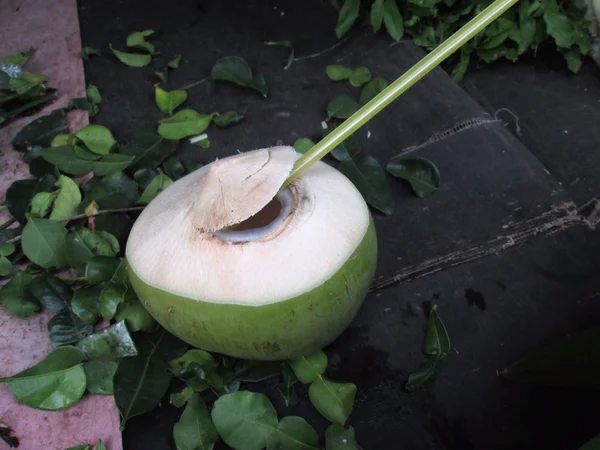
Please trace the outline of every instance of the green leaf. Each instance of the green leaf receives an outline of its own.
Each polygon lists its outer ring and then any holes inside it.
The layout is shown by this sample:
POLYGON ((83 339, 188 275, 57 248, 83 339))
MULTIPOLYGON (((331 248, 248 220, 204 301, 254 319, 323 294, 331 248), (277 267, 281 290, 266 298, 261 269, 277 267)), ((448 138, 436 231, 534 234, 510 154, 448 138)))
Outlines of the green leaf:
POLYGON ((75 291, 71 304, 72 309, 75 314, 86 323, 90 324, 94 324, 98 321, 99 315, 99 299, 101 291, 101 288, 97 288, 81 288, 75 291))
POLYGON ((95 255, 112 256, 116 255, 114 247, 116 239, 108 233, 99 231, 93 232, 87 228, 78 228, 69 232, 66 237, 66 255, 69 263, 77 273, 83 274, 88 263, 95 255))
POLYGON ((582 65, 581 54, 575 51, 567 51, 563 53, 563 54, 569 70, 574 73, 577 73, 580 69, 582 65))
POLYGON ((522 54, 533 44, 535 36, 536 30, 536 24, 535 20, 531 18, 528 18, 520 23, 519 31, 518 29, 519 37, 518 42, 519 46, 518 53, 522 54))
POLYGON ((600 327, 594 327, 573 334, 537 349, 520 359, 512 363, 501 372, 504 377, 514 381, 529 383, 545 386, 572 387, 594 390, 598 388, 600 377, 600 337, 600 327))
POLYGON ((86 96, 87 98, 92 104, 97 105, 101 103, 102 101, 102 97, 98 89, 95 85, 89 85, 87 89, 86 90, 86 96))
POLYGON ((106 281, 109 281, 116 271, 122 261, 116 257, 99 255, 100 256, 95 256, 87 263, 85 271, 85 277, 90 284, 96 285, 106 281))
POLYGON ((178 141, 163 139, 156 131, 155 127, 147 128, 134 131, 120 147, 120 153, 126 155, 136 157, 128 169, 132 173, 142 168, 148 168, 153 169, 161 164, 167 158, 176 151, 178 141))
POLYGON ((139 32, 135 32, 128 35, 126 42, 127 47, 133 48, 137 48, 145 50, 151 54, 155 54, 155 49, 153 45, 144 39, 154 34, 154 30, 147 30, 139 32))
POLYGON ((65 307, 54 316, 48 323, 48 329, 52 348, 56 348, 74 344, 93 333, 93 329, 92 325, 84 323, 79 317, 72 313, 69 307, 65 307))
POLYGON ((597 435, 589 441, 587 442, 581 447, 577 450, 596 450, 600 449, 600 434, 598 435, 597 435))
POLYGON ((169 68, 173 69, 177 69, 180 65, 181 60, 182 56, 180 55, 177 56, 169 61, 167 65, 169 68))
MULTIPOLYGON (((63 145, 65 146, 58 146, 42 149, 41 154, 42 158, 57 167, 62 172, 63 172, 75 175, 81 175, 92 171, 94 167, 93 160, 88 160, 80 159, 87 150, 76 153, 75 154, 77 147, 63 145)), ((89 153, 93 155, 90 151, 89 153)))
POLYGON ((49 219, 59 221, 68 218, 77 214, 78 207, 81 202, 81 194, 78 185, 69 177, 61 175, 56 184, 60 189, 56 198, 52 211, 49 219))
POLYGON ((417 196, 422 198, 435 192, 439 189, 440 181, 440 175, 436 166, 430 161, 424 158, 409 158, 390 162, 386 167, 386 170, 395 177, 404 179, 409 182, 414 192, 417 196))
POLYGON ((11 144, 15 150, 24 151, 36 145, 43 147, 49 146, 54 137, 62 133, 68 133, 69 131, 65 118, 65 113, 63 109, 58 109, 47 115, 33 121, 24 127, 11 142, 11 144))
POLYGON ((289 365, 284 365, 282 371, 282 385, 278 389, 283 397, 285 405, 290 406, 291 402, 291 398, 294 392, 294 386, 298 381, 298 379, 289 365))
POLYGON ((115 360, 103 357, 84 363, 83 365, 87 380, 87 390, 93 394, 102 395, 114 395, 114 391, 113 378, 119 364, 119 360, 115 360))
POLYGON ((86 377, 81 363, 84 359, 83 353, 74 346, 65 346, 52 351, 44 359, 34 366, 8 378, 3 379, 8 385, 10 390, 19 402, 36 409, 52 411, 64 409, 76 403, 83 395, 86 385, 86 377))
POLYGON ((55 165, 60 171, 75 175, 81 175, 93 171, 96 176, 100 177, 108 175, 115 172, 121 171, 128 167, 133 161, 133 157, 120 154, 109 154, 102 156, 96 155, 84 149, 70 146, 60 146, 43 149, 41 153, 43 158, 47 161, 55 165), (89 159, 82 159, 84 157, 89 159))
POLYGON ((375 32, 379 31, 383 22, 384 10, 384 0, 375 0, 371 6, 370 17, 370 22, 372 27, 375 32))
POLYGON ((121 428, 124 428, 129 418, 151 411, 161 400, 167 391, 171 378, 167 363, 159 357, 158 352, 164 351, 162 344, 168 344, 168 333, 162 331, 154 335, 145 335, 144 343, 150 343, 151 347, 149 352, 145 354, 146 347, 137 344, 143 356, 135 356, 122 359, 113 379, 115 401, 121 416, 121 428))
POLYGON ((360 6, 360 0, 345 0, 339 12, 337 25, 336 26, 336 34, 338 38, 339 38, 346 34, 359 16, 360 6))
POLYGON ((568 16, 559 11, 546 11, 543 16, 544 21, 546 24, 548 34, 553 37, 555 42, 558 47, 569 48, 575 44, 574 37, 574 32, 572 24, 568 16))
POLYGON ((48 312, 58 312, 69 306, 73 293, 72 289, 65 283, 57 277, 50 275, 40 275, 33 279, 30 284, 29 287, 31 294, 48 312))
POLYGON ((65 263, 65 239, 67 235, 67 230, 62 224, 46 219, 36 219, 32 218, 28 222, 23 231, 22 236, 22 248, 26 257, 36 264, 44 268, 57 268, 64 267, 65 263))
POLYGON ((193 388, 187 385, 183 390, 177 393, 171 394, 169 402, 173 405, 178 408, 182 407, 193 397, 195 392, 193 388))
POLYGON ((193 388, 195 391, 200 392, 208 388, 211 380, 215 385, 215 377, 218 366, 217 362, 211 354, 205 351, 197 349, 193 349, 188 351, 183 355, 178 358, 169 361, 169 367, 171 372, 176 376, 185 380, 189 386, 193 388), (196 364, 201 368, 204 373, 204 377, 200 378, 196 377, 192 370, 187 370, 192 364, 196 364))
POLYGON ((219 435, 212 421, 211 416, 206 405, 198 393, 190 398, 184 411, 179 421, 174 425, 173 434, 176 446, 178 450, 212 450, 215 442, 219 439, 219 435))
POLYGON ((7 276, 11 274, 12 272, 12 265, 11 261, 7 258, 3 256, 0 256, 0 276, 7 276))
POLYGON ((350 84, 355 87, 359 87, 370 81, 372 76, 370 70, 365 67, 359 67, 355 69, 350 77, 350 84))
POLYGON ((81 56, 83 60, 88 60, 91 58, 90 57, 102 55, 99 49, 92 47, 86 46, 82 48, 81 52, 81 56))
POLYGON ((32 295, 29 288, 32 278, 31 274, 24 272, 19 272, 0 289, 0 302, 8 311, 12 315, 21 318, 26 318, 31 316, 40 310, 40 306, 32 295))
POLYGON ((223 114, 218 114, 212 119, 215 125, 220 128, 226 128, 238 124, 243 120, 244 116, 234 111, 230 111, 223 114))
MULTIPOLYGON (((331 151, 330 155, 338 161, 343 161, 347 159, 353 158, 357 156, 361 153, 361 148, 359 140, 357 139, 355 135, 350 135, 341 143, 331 151)), ((326 136, 338 127, 334 124, 331 124, 334 126, 328 127, 326 123, 322 121, 322 134, 324 138, 326 136)))
POLYGON ((102 155, 108 155, 116 142, 109 129, 103 126, 90 124, 76 132, 75 136, 81 140, 85 144, 88 149, 97 154, 102 155))
POLYGON ((99 310, 101 315, 104 320, 112 320, 116 313, 118 306, 124 299, 125 294, 127 291, 126 285, 121 283, 112 283, 104 287, 100 296, 100 305, 99 310))
POLYGON ((20 77, 16 78, 11 78, 9 81, 9 88, 15 92, 19 95, 23 95, 27 93, 31 94, 35 88, 40 86, 48 80, 46 76, 37 74, 33 74, 28 72, 23 71, 20 77))
POLYGON ((154 169, 144 168, 145 169, 140 169, 135 172, 133 176, 140 189, 144 190, 157 175, 158 177, 158 171, 154 169))
POLYGON ((424 384, 434 375, 440 358, 439 356, 432 356, 427 359, 425 363, 420 367, 418 371, 410 375, 406 384, 406 389, 411 392, 422 386, 424 384))
POLYGON ((295 150, 299 153, 304 154, 314 146, 315 144, 311 139, 307 138, 299 138, 294 142, 293 146, 295 150))
POLYGON ((90 360, 101 358, 118 359, 138 355, 138 350, 124 322, 120 321, 80 340, 77 346, 86 356, 90 360))
POLYGON ((135 54, 122 52, 117 50, 112 47, 112 44, 109 44, 110 48, 113 53, 120 61, 129 66, 134 67, 143 67, 148 65, 151 61, 152 57, 148 54, 135 54))
POLYGON ((325 437, 326 445, 325 450, 363 450, 356 441, 354 428, 352 427, 345 428, 338 424, 330 424, 325 432, 325 437))
POLYGON ((359 106, 357 102, 348 96, 344 94, 339 94, 334 97, 327 105, 327 113, 329 119, 334 118, 343 119, 347 119, 359 109, 359 106))
POLYGON ((364 86, 361 92, 359 103, 362 105, 366 104, 382 91, 388 87, 388 82, 384 79, 380 77, 374 77, 364 86))
POLYGON ((55 188, 56 179, 51 175, 45 175, 37 180, 17 180, 13 182, 6 192, 6 204, 8 210, 14 218, 21 223, 25 223, 26 214, 35 195, 40 192, 52 192, 55 188))
POLYGON ((158 128, 158 134, 165 139, 175 140, 199 134, 205 131, 208 127, 213 119, 213 115, 200 114, 193 110, 187 109, 179 112, 172 117, 160 121, 158 128))
POLYGON ((294 373, 300 382, 304 384, 309 384, 315 381, 318 377, 324 373, 328 362, 327 357, 323 351, 319 351, 314 354, 297 358, 288 362, 294 373))
POLYGON ((337 81, 346 80, 350 78, 353 73, 352 69, 346 66, 340 65, 334 64, 336 65, 328 65, 326 68, 326 73, 328 77, 332 80, 337 81))
POLYGON ((149 355, 167 362, 182 355, 189 348, 189 344, 185 343, 168 332, 164 328, 160 327, 158 330, 152 333, 142 333, 137 337, 135 341, 139 351, 143 355, 149 355))
POLYGON ((164 161, 163 168, 167 176, 172 179, 176 180, 182 177, 185 173, 185 169, 183 165, 177 158, 172 157, 164 161))
POLYGON ((91 117, 97 114, 99 110, 98 106, 92 103, 86 98, 73 98, 69 100, 67 107, 69 110, 76 109, 88 112, 90 117, 91 117))
POLYGON ((13 244, 0 244, 0 256, 4 256, 6 257, 12 255, 15 251, 15 245, 13 244))
POLYGON ((386 215, 392 215, 395 205, 394 199, 391 193, 384 170, 377 161, 373 157, 364 155, 344 160, 340 165, 339 170, 353 183, 363 196, 366 202, 386 215))
POLYGON ((141 330, 147 332, 151 332, 156 329, 157 323, 153 316, 149 312, 142 304, 133 290, 128 288, 123 300, 118 306, 115 316, 115 320, 120 321, 124 320, 126 323, 129 330, 133 332, 141 330))
POLYGON ((136 183, 121 172, 114 172, 100 179, 91 180, 88 184, 88 189, 85 196, 85 203, 86 205, 95 200, 102 209, 122 208, 132 206, 138 200, 138 188, 136 183))
POLYGON ((55 198, 55 194, 47 192, 40 192, 35 195, 31 201, 31 209, 30 214, 32 217, 43 218, 47 216, 50 212, 55 198))
POLYGON ((168 177, 159 169, 159 175, 154 178, 146 188, 143 192, 137 203, 144 204, 148 204, 160 193, 174 182, 168 177))
POLYGON ((403 20, 395 0, 384 0, 384 14, 383 19, 386 29, 388 33, 394 40, 399 41, 403 37, 404 33, 404 27, 403 20))
POLYGON ((437 311, 437 305, 433 305, 432 309, 429 316, 424 345, 424 352, 430 355, 437 355, 444 357, 448 354, 451 348, 450 339, 446 329, 437 311))
POLYGON ((343 425, 349 417, 353 407, 354 398, 356 393, 356 385, 349 383, 337 383, 329 380, 320 374, 317 379, 309 386, 309 397, 312 403, 319 412, 331 422, 343 425))
POLYGON ((263 394, 246 391, 240 391, 224 395, 216 400, 211 415, 215 426, 219 434, 225 443, 234 449, 255 450, 261 450, 265 448, 269 437, 275 431, 278 422, 276 412, 268 398, 263 394))
POLYGON ((105 445, 102 440, 99 439, 97 442, 94 450, 107 450, 105 445))
POLYGON ((117 308, 123 301, 128 290, 127 285, 124 283, 127 278, 127 263, 123 259, 108 283, 105 283, 100 294, 100 314, 104 320, 111 320, 117 312, 117 308))
POLYGON ((453 69, 451 74, 451 78, 453 79, 455 83, 460 83, 463 79, 469 65, 471 56, 471 52, 461 49, 460 57, 459 61, 453 69))
POLYGON ((122 429, 130 418, 151 411, 160 401, 166 392, 172 376, 166 369, 166 363, 159 359, 145 356, 135 356, 122 359, 113 378, 115 401, 121 415, 122 429))
POLYGON ((260 75, 253 75, 249 66, 245 60, 238 56, 228 56, 219 59, 216 63, 211 72, 212 79, 216 81, 225 81, 237 84, 246 87, 254 89, 261 93, 263 97, 267 97, 268 91, 264 78, 260 75))
POLYGON ((171 115, 174 110, 179 106, 184 103, 187 98, 187 92, 183 90, 165 91, 159 87, 155 87, 155 100, 158 107, 161 112, 171 115))
POLYGON ((303 418, 295 416, 287 416, 282 419, 277 426, 277 431, 270 435, 267 442, 267 450, 304 450, 309 449, 320 450, 318 435, 312 426, 306 422, 303 418))

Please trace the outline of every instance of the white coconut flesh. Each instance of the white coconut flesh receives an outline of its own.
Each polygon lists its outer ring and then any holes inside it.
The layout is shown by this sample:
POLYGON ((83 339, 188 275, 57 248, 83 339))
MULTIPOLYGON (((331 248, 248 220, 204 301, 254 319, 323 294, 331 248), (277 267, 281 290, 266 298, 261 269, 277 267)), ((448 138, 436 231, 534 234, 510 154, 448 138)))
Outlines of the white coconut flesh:
POLYGON ((298 296, 317 287, 334 275, 352 255, 365 236, 370 223, 370 213, 361 195, 352 183, 338 171, 323 162, 316 163, 286 189, 279 191, 299 155, 292 147, 282 146, 257 150, 216 161, 173 183, 147 206, 135 223, 128 239, 126 254, 131 270, 147 285, 184 297, 204 302, 253 306, 267 305, 298 296))

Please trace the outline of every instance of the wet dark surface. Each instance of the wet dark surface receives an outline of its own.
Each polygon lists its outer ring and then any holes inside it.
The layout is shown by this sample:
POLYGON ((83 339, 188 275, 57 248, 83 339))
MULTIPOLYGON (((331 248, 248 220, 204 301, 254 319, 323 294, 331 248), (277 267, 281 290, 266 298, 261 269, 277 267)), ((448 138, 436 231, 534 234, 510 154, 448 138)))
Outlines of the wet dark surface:
MULTIPOLYGON (((518 64, 498 64, 469 75, 459 87, 440 69, 434 71, 358 133, 364 149, 384 164, 398 152, 432 159, 443 174, 441 190, 427 199, 416 199, 405 185, 392 179, 397 209, 389 218, 375 212, 380 255, 376 286, 389 286, 371 293, 350 329, 326 350, 330 363, 328 374, 335 380, 353 382, 359 388, 351 420, 363 449, 524 449, 573 450, 600 431, 597 393, 516 385, 500 377, 497 371, 529 352, 564 335, 598 323, 600 318, 599 235, 589 227, 596 222, 578 209, 598 195, 600 92, 596 68, 588 63, 578 76, 570 76, 553 58, 539 59, 518 64), (435 302, 452 339, 453 351, 443 362, 437 376, 422 389, 410 394, 403 388, 407 378, 426 359, 421 351, 427 311, 435 302), (519 119, 519 134, 514 117, 500 108, 509 108, 519 119)), ((187 88, 188 106, 202 112, 235 110, 244 114, 247 120, 232 129, 209 131, 211 146, 207 151, 185 143, 180 150, 204 163, 233 153, 292 141, 301 136, 317 137, 327 101, 342 91, 358 97, 358 89, 326 79, 325 66, 334 62, 368 66, 374 74, 392 81, 424 54, 407 41, 391 47, 389 40, 360 29, 340 47, 322 52, 335 44, 335 13, 326 1, 294 2, 128 2, 94 0, 79 4, 83 45, 124 49, 125 37, 134 30, 155 29, 160 58, 156 68, 131 69, 111 57, 86 61, 86 81, 97 85, 104 96, 101 111, 94 121, 109 126, 118 140, 141 126, 153 124, 163 116, 154 105, 152 73, 176 54, 183 54, 183 65, 171 74, 165 89, 187 88), (253 91, 207 80, 217 57, 235 54, 245 57, 255 72, 264 74, 271 92, 266 100, 253 91), (263 45, 267 40, 291 40, 299 59, 284 71, 287 50, 263 45)), ((167 404, 156 411, 130 420, 123 435, 125 449, 175 449, 171 430, 181 411, 167 404)), ((286 409, 273 381, 244 387, 263 390, 275 403, 280 415, 301 414, 322 434, 327 422, 312 408, 302 387, 294 404, 286 409)))

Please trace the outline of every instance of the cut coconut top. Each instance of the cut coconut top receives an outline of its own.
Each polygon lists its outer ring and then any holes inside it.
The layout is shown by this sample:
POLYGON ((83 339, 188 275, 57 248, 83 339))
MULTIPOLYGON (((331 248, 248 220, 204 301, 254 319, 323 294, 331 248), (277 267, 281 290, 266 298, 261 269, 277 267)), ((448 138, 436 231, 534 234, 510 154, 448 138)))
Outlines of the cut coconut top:
POLYGON ((258 150, 218 161, 219 170, 213 170, 210 164, 173 183, 146 207, 134 225, 128 240, 126 253, 131 269, 148 285, 179 295, 206 302, 258 306, 283 301, 313 289, 334 275, 351 256, 364 237, 370 223, 370 213, 362 196, 351 182, 340 172, 323 162, 316 163, 281 193, 277 193, 299 155, 290 146, 258 150), (237 167, 231 172, 243 188, 235 189, 235 184, 229 184, 229 194, 237 198, 226 198, 205 186, 216 186, 205 178, 227 179, 228 161, 237 167), (214 221, 200 206, 215 210, 222 218, 214 221), (246 187, 251 185, 259 199, 252 198, 246 187), (238 163, 245 160, 249 162, 245 174, 238 163), (247 183, 253 176, 263 179, 263 183, 247 183), (235 223, 241 224, 233 230, 223 229, 235 223), (266 179, 259 173, 264 170, 272 179, 266 179), (247 228, 253 220, 258 224, 254 227, 247 228))
POLYGON ((193 219, 194 226, 201 231, 212 232, 226 228, 239 223, 254 215, 268 204, 276 194, 291 171, 298 154, 290 147, 275 147, 261 151, 254 151, 215 161, 208 166, 208 171, 198 180, 197 187, 200 195, 196 196, 190 208, 190 213, 193 219))

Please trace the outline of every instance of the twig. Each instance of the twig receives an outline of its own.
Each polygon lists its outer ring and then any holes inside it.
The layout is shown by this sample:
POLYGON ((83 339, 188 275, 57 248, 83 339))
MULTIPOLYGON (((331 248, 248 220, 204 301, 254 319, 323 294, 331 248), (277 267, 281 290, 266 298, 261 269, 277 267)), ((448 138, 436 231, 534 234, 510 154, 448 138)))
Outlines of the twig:
POLYGON ((294 62, 318 57, 324 54, 337 48, 343 44, 348 40, 354 36, 353 34, 349 34, 332 46, 325 49, 316 53, 304 56, 296 57, 293 60, 294 62))
MULTIPOLYGON (((85 214, 85 213, 73 216, 63 219, 59 220, 59 222, 65 222, 104 214, 129 212, 142 211, 146 206, 137 206, 135 207, 119 208, 113 209, 101 210, 94 213, 89 214, 85 214)), ((22 235, 18 235, 18 236, 6 241, 7 244, 15 243, 21 240, 22 235)))
POLYGON ((132 207, 112 209, 102 210, 89 214, 85 214, 85 213, 73 216, 60 220, 60 222, 66 222, 70 221, 104 214, 115 213, 129 212, 142 211, 146 206, 138 206, 136 207, 132 207))
POLYGON ((200 80, 182 87, 178 88, 180 90, 185 90, 203 83, 212 77, 208 76, 200 80))
POLYGON ((0 231, 4 230, 14 223, 16 222, 16 220, 15 218, 11 218, 6 222, 1 225, 0 226, 0 231))

